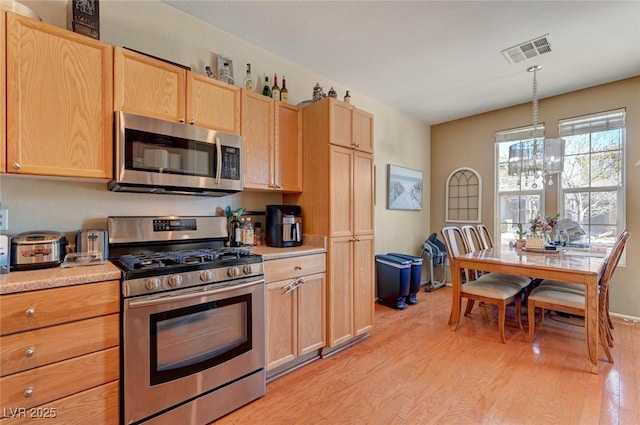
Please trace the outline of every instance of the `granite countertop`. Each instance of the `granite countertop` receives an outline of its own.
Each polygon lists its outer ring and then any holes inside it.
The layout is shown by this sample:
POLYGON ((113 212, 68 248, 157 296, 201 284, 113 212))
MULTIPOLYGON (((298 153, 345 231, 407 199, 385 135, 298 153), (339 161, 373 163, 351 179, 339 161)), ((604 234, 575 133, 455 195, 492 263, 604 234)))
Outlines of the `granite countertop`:
POLYGON ((23 271, 13 271, 7 274, 0 275, 0 295, 43 289, 112 280, 119 280, 121 277, 121 271, 114 265, 111 262, 107 261, 102 264, 88 266, 65 268, 60 267, 23 271))
POLYGON ((252 248, 252 252, 263 256, 263 260, 266 261, 282 258, 316 254, 322 253, 326 253, 326 239, 324 236, 310 235, 303 235, 303 244, 299 246, 283 248, 269 247, 265 245, 262 245, 252 248))

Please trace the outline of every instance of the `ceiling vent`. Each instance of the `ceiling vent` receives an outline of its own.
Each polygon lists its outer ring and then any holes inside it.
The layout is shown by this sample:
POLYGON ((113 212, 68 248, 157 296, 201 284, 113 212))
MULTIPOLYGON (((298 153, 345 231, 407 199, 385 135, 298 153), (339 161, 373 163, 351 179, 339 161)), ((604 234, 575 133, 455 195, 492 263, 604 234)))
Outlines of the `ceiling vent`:
POLYGON ((513 64, 535 57, 545 53, 551 52, 551 46, 548 39, 548 34, 545 35, 509 48, 502 51, 503 54, 508 61, 513 64))

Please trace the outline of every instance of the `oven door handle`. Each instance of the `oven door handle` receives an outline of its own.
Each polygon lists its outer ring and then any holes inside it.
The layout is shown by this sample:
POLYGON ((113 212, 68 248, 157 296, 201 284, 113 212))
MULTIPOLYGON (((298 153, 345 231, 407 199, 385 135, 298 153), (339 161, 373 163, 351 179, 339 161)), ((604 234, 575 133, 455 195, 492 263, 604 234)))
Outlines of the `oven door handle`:
POLYGON ((158 305, 166 303, 183 301, 206 296, 214 295, 226 292, 233 288, 233 290, 246 288, 252 286, 264 283, 264 279, 259 279, 261 280, 252 281, 241 284, 208 290, 183 294, 174 296, 168 296, 160 298, 145 299, 137 301, 129 301, 128 308, 138 308, 158 305))

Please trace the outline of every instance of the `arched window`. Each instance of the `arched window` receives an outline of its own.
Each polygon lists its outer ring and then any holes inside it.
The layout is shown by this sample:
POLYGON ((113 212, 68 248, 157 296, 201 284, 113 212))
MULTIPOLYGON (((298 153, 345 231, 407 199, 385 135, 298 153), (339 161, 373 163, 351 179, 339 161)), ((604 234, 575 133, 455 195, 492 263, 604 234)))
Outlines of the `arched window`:
POLYGON ((446 221, 460 223, 481 223, 482 182, 481 177, 476 170, 469 168, 458 168, 451 173, 447 179, 446 184, 446 221))

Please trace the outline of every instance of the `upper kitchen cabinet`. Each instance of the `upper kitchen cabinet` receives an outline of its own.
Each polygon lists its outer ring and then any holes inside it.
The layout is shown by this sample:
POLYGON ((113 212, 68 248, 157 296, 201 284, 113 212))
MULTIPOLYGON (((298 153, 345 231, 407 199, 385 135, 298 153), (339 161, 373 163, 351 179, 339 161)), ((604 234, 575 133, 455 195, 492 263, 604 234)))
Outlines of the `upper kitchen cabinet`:
POLYGON ((240 88, 218 81, 203 75, 187 71, 187 122, 194 125, 234 134, 240 134, 241 101, 240 94, 240 88))
POLYGON ((365 111, 360 110, 346 103, 329 98, 326 100, 329 110, 329 135, 331 144, 343 146, 359 150, 364 152, 373 153, 373 115, 365 111))
POLYGON ((240 88, 191 72, 179 66, 116 46, 114 59, 115 79, 114 111, 123 111, 170 121, 180 122, 234 134, 240 134, 240 88))
POLYGON ((0 11, 0 81, 4 82, 0 86, 0 173, 4 173, 6 170, 6 94, 6 57, 2 52, 6 52, 6 24, 5 26, 6 14, 4 11, 0 11))
POLYGON ((300 192, 302 187, 302 177, 301 164, 302 160, 301 117, 300 111, 297 107, 279 102, 258 93, 242 90, 242 119, 241 134, 244 138, 243 152, 244 158, 244 188, 251 190, 287 192, 300 192))
POLYGON ((186 70, 177 66, 116 46, 114 54, 114 110, 149 116, 164 120, 186 122, 186 104, 185 100, 186 80, 186 70))
POLYGON ((6 75, 11 77, 6 79, 7 172, 21 174, 97 178, 112 178, 113 76, 113 47, 94 39, 12 13, 7 13, 6 28, 6 75))

